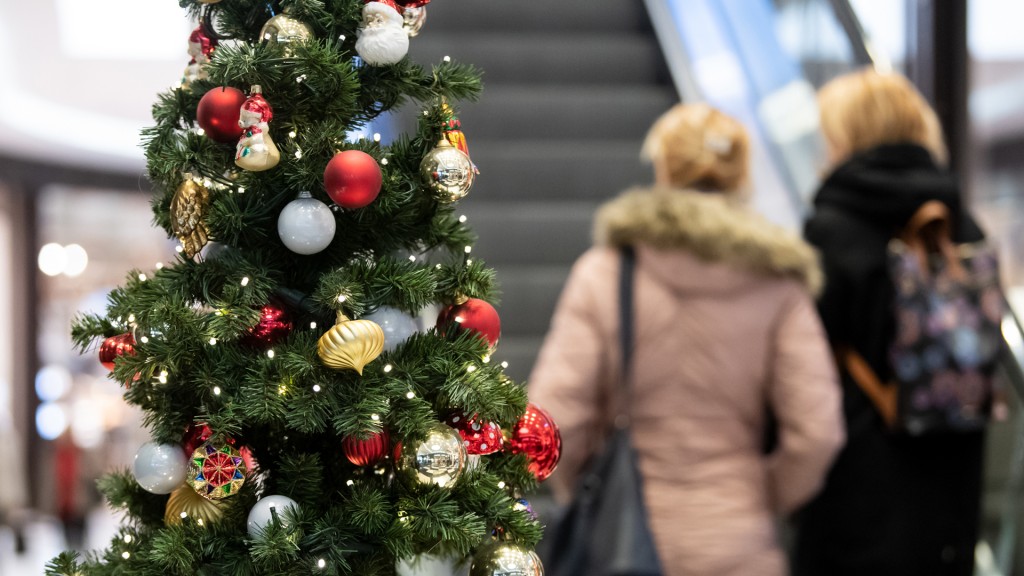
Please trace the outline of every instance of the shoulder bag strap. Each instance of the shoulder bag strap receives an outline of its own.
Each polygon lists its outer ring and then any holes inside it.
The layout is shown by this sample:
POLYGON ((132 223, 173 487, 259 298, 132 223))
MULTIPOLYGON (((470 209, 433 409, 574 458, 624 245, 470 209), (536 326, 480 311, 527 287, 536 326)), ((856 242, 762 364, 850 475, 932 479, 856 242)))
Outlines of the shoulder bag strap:
POLYGON ((615 427, 628 426, 631 395, 629 384, 629 376, 632 362, 634 329, 633 314, 633 302, 635 258, 635 252, 632 246, 626 246, 621 249, 621 262, 619 284, 619 313, 620 321, 619 325, 620 345, 622 361, 619 382, 621 396, 615 420, 615 427))

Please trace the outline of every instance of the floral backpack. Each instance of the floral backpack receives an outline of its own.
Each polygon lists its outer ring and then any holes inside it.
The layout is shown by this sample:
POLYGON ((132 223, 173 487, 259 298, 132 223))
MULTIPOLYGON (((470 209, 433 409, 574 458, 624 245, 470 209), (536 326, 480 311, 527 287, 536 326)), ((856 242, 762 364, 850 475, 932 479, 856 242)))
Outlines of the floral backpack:
POLYGON ((840 351, 843 361, 853 378, 872 400, 890 427, 914 435, 942 432, 981 430, 987 423, 992 410, 994 394, 993 377, 1002 343, 1001 324, 1004 311, 1004 302, 999 280, 997 255, 994 247, 986 243, 954 244, 951 239, 949 210, 942 202, 932 201, 924 204, 912 217, 901 235, 889 243, 889 269, 895 290, 894 308, 896 331, 888 352, 895 382, 884 385, 863 358, 851 349, 840 351))

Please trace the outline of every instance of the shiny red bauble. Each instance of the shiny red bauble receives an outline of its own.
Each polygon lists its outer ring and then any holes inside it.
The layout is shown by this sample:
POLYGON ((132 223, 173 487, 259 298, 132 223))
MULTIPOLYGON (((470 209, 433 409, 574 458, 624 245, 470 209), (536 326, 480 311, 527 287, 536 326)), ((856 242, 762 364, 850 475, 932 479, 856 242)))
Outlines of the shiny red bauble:
POLYGON ((458 431, 464 442, 468 455, 487 455, 500 451, 505 443, 500 426, 493 422, 482 421, 475 417, 468 417, 463 413, 459 412, 451 415, 445 420, 446 424, 458 431))
POLYGON ((269 348, 289 335, 292 331, 294 326, 290 314, 282 307, 275 304, 267 304, 260 308, 260 317, 258 323, 250 328, 241 340, 244 344, 255 347, 269 348))
POLYGON ((353 436, 348 436, 343 439, 342 444, 343 453, 350 462, 357 466, 371 466, 377 464, 388 454, 390 439, 387 431, 383 430, 363 439, 353 436))
POLYGON ((112 371, 115 366, 115 359, 119 356, 126 354, 131 355, 135 355, 135 347, 136 341, 131 333, 127 333, 105 338, 99 349, 99 361, 108 371, 112 371))
MULTIPOLYGON (((191 457, 195 450, 213 436, 213 430, 206 424, 193 424, 188 427, 183 437, 182 446, 187 457, 191 457)), ((251 450, 246 446, 242 445, 233 438, 226 439, 227 444, 238 450, 245 463, 247 475, 253 473, 257 464, 251 450)))
POLYGON ((501 322, 497 312, 493 306, 486 301, 474 298, 470 298, 462 303, 449 306, 440 312, 437 322, 437 328, 443 337, 450 331, 469 330, 478 334, 487 341, 492 348, 497 345, 500 335, 501 322))
POLYGON ((239 126, 240 108, 247 98, 243 92, 233 87, 218 87, 210 90, 201 99, 197 108, 197 121, 208 137, 218 142, 227 143, 233 143, 237 141, 244 130, 239 126))
POLYGON ((538 481, 543 481, 555 470, 560 459, 561 451, 561 437, 557 426, 548 413, 534 404, 529 403, 525 414, 516 424, 511 433, 510 445, 513 453, 525 453, 530 461, 529 468, 538 481))
POLYGON ((375 200, 379 193, 382 185, 382 172, 376 160, 367 153, 357 150, 347 150, 338 153, 329 161, 324 173, 324 185, 329 196, 339 206, 350 209, 362 208, 375 200))

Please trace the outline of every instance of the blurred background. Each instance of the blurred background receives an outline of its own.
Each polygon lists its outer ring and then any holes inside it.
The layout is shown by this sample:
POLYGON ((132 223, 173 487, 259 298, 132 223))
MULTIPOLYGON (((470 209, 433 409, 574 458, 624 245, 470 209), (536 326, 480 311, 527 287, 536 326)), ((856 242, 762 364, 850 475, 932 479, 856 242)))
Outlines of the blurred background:
MULTIPOLYGON (((962 177, 971 207, 999 247, 1010 302, 1024 308, 1024 251, 1021 247, 1024 169, 1024 44, 1019 31, 1024 5, 1020 0, 645 0, 536 2, 508 0, 436 0, 428 6, 425 27, 411 43, 410 57, 427 65, 447 56, 481 66, 486 88, 481 102, 465 106, 460 115, 474 161, 483 172, 462 208, 481 237, 474 253, 496 267, 503 287, 501 356, 515 379, 526 379, 570 263, 589 246, 590 217, 598 204, 627 187, 652 181, 649 168, 639 163, 639 143, 653 119, 678 100, 707 101, 748 123, 754 136, 754 205, 771 219, 798 230, 823 165, 814 90, 835 75, 866 65, 907 74, 938 110, 948 137, 953 169, 962 177)), ((0 436, 0 575, 41 574, 44 562, 64 547, 103 547, 117 520, 99 501, 94 479, 113 466, 125 466, 148 436, 93 353, 82 357, 72 350, 68 327, 76 312, 103 309, 106 293, 134 269, 146 272, 173 258, 175 244, 152 226, 139 133, 159 92, 179 82, 188 59, 185 42, 194 25, 174 0, 108 0, 100 4, 78 0, 0 0, 0 73, 0 318, 0 436)), ((984 541, 978 546, 979 575, 1024 574, 1024 546, 1018 532, 1024 458, 1024 421, 1015 403, 1011 420, 995 425, 991 434, 984 541)), ((1003 329, 1015 358, 1024 359, 1020 327, 1011 313, 1003 329)), ((388 136, 408 125, 408 113, 374 127, 388 136)), ((1024 387, 1018 362, 1008 362, 1004 372, 1018 394, 1024 387)))

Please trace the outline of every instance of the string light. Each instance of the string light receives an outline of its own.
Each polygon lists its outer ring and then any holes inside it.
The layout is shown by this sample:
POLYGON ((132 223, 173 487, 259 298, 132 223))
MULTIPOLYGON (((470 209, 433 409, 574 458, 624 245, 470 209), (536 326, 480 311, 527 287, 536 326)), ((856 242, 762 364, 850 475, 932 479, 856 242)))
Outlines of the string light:
POLYGON ((123 538, 124 542, 127 544, 132 542, 132 536, 129 534, 125 534, 123 538))
POLYGON ((214 386, 213 391, 214 395, 218 396, 221 395, 222 390, 221 389, 219 386, 214 386))
POLYGON ((271 349, 266 352, 268 358, 273 359, 275 356, 275 351, 272 349, 271 349))
POLYGON ((503 489, 506 487, 506 483, 503 481, 498 481, 500 482, 496 485, 499 489, 503 489))
POLYGON ((124 552, 123 552, 121 556, 125 559, 129 559, 131 555, 130 552, 126 551, 124 552))
POLYGON ((182 253, 184 251, 184 247, 180 244, 175 247, 175 251, 178 253, 182 253))
POLYGON ((166 384, 168 381, 168 373, 166 370, 162 370, 158 378, 159 382, 162 384, 166 384))
POLYGON ((388 364, 384 366, 383 371, 385 373, 389 373, 393 370, 393 366, 390 364, 388 364))
POLYGON ((406 395, 406 398, 412 400, 410 399, 414 399, 416 395, 415 394, 413 391, 409 391, 406 395))
POLYGON ((318 559, 317 564, 318 568, 323 569, 326 567, 326 563, 325 559, 321 558, 322 559, 318 559))
POLYGON ((411 262, 415 262, 416 261, 416 257, 415 255, 411 255, 410 254, 409 259, 411 262))
POLYGON ((372 414, 370 419, 376 422, 380 420, 380 416, 377 414, 372 414))
POLYGON ((201 128, 197 128, 199 129, 196 129, 196 134, 200 136, 206 135, 205 134, 205 130, 201 128))
POLYGON ((321 390, 322 389, 320 385, 318 384, 317 384, 313 386, 312 389, 315 393, 319 393, 321 390))
POLYGON ((215 337, 211 337, 209 340, 209 344, 212 346, 217 344, 217 340, 215 337))
POLYGON ((164 264, 162 262, 158 262, 154 265, 157 270, 161 270, 163 268, 164 264))
POLYGON ((466 254, 470 254, 472 251, 472 246, 467 246, 463 249, 466 254))
POLYGON ((469 218, 465 215, 460 215, 459 220, 460 223, 465 223, 468 219, 469 218))
POLYGON ((490 362, 491 358, 489 355, 485 355, 484 357, 483 355, 482 361, 486 364, 490 362))
POLYGON ((284 385, 280 385, 279 388, 278 393, 279 391, 279 395, 285 395, 287 391, 287 387, 284 385))
POLYGON ((306 80, 307 76, 304 74, 297 77, 296 80, 297 83, 301 83, 306 80))
POLYGON ((503 361, 501 364, 501 366, 503 369, 507 369, 509 365, 507 361, 503 361))
POLYGON ((381 137, 380 133, 375 133, 374 132, 373 137, 374 142, 379 142, 381 141, 381 137))
POLYGON ((469 365, 467 368, 467 372, 470 373, 472 373, 476 371, 477 369, 478 368, 474 365, 469 365))
POLYGON ((380 162, 381 164, 386 166, 389 162, 387 158, 382 158, 380 162))
POLYGON ((317 324, 315 321, 310 323, 310 329, 315 329, 317 328, 317 324))
POLYGON ((443 57, 443 61, 447 63, 451 62, 451 60, 450 56, 446 55, 443 57))
POLYGON ((138 276, 138 279, 141 281, 146 281, 147 279, 147 278, 146 274, 142 273, 141 272, 138 276))
POLYGON ((354 484, 355 484, 353 480, 349 479, 346 483, 347 486, 354 486, 354 484))
POLYGON ((297 135, 297 131, 293 130, 288 133, 288 137, 291 139, 295 139, 297 135))
POLYGON ((297 149, 294 155, 296 159, 301 159, 303 155, 301 149, 297 149))
POLYGON ((339 40, 341 41, 345 41, 346 40, 346 36, 343 34, 339 36, 339 40))
POLYGON ((337 300, 339 303, 343 303, 347 300, 347 296, 343 294, 339 294, 341 295, 338 295, 337 300))
POLYGON ((128 322, 130 323, 134 323, 136 322, 136 318, 134 314, 130 314, 128 318, 128 322))
POLYGON ((244 186, 240 186, 237 188, 237 192, 240 194, 244 194, 246 190, 244 186))
POLYGON ((241 281, 241 286, 245 287, 246 286, 248 285, 250 281, 249 277, 243 277, 243 279, 241 281))
POLYGON ((149 342, 149 338, 146 336, 141 336, 140 338, 140 342, 144 344, 145 344, 149 342))

